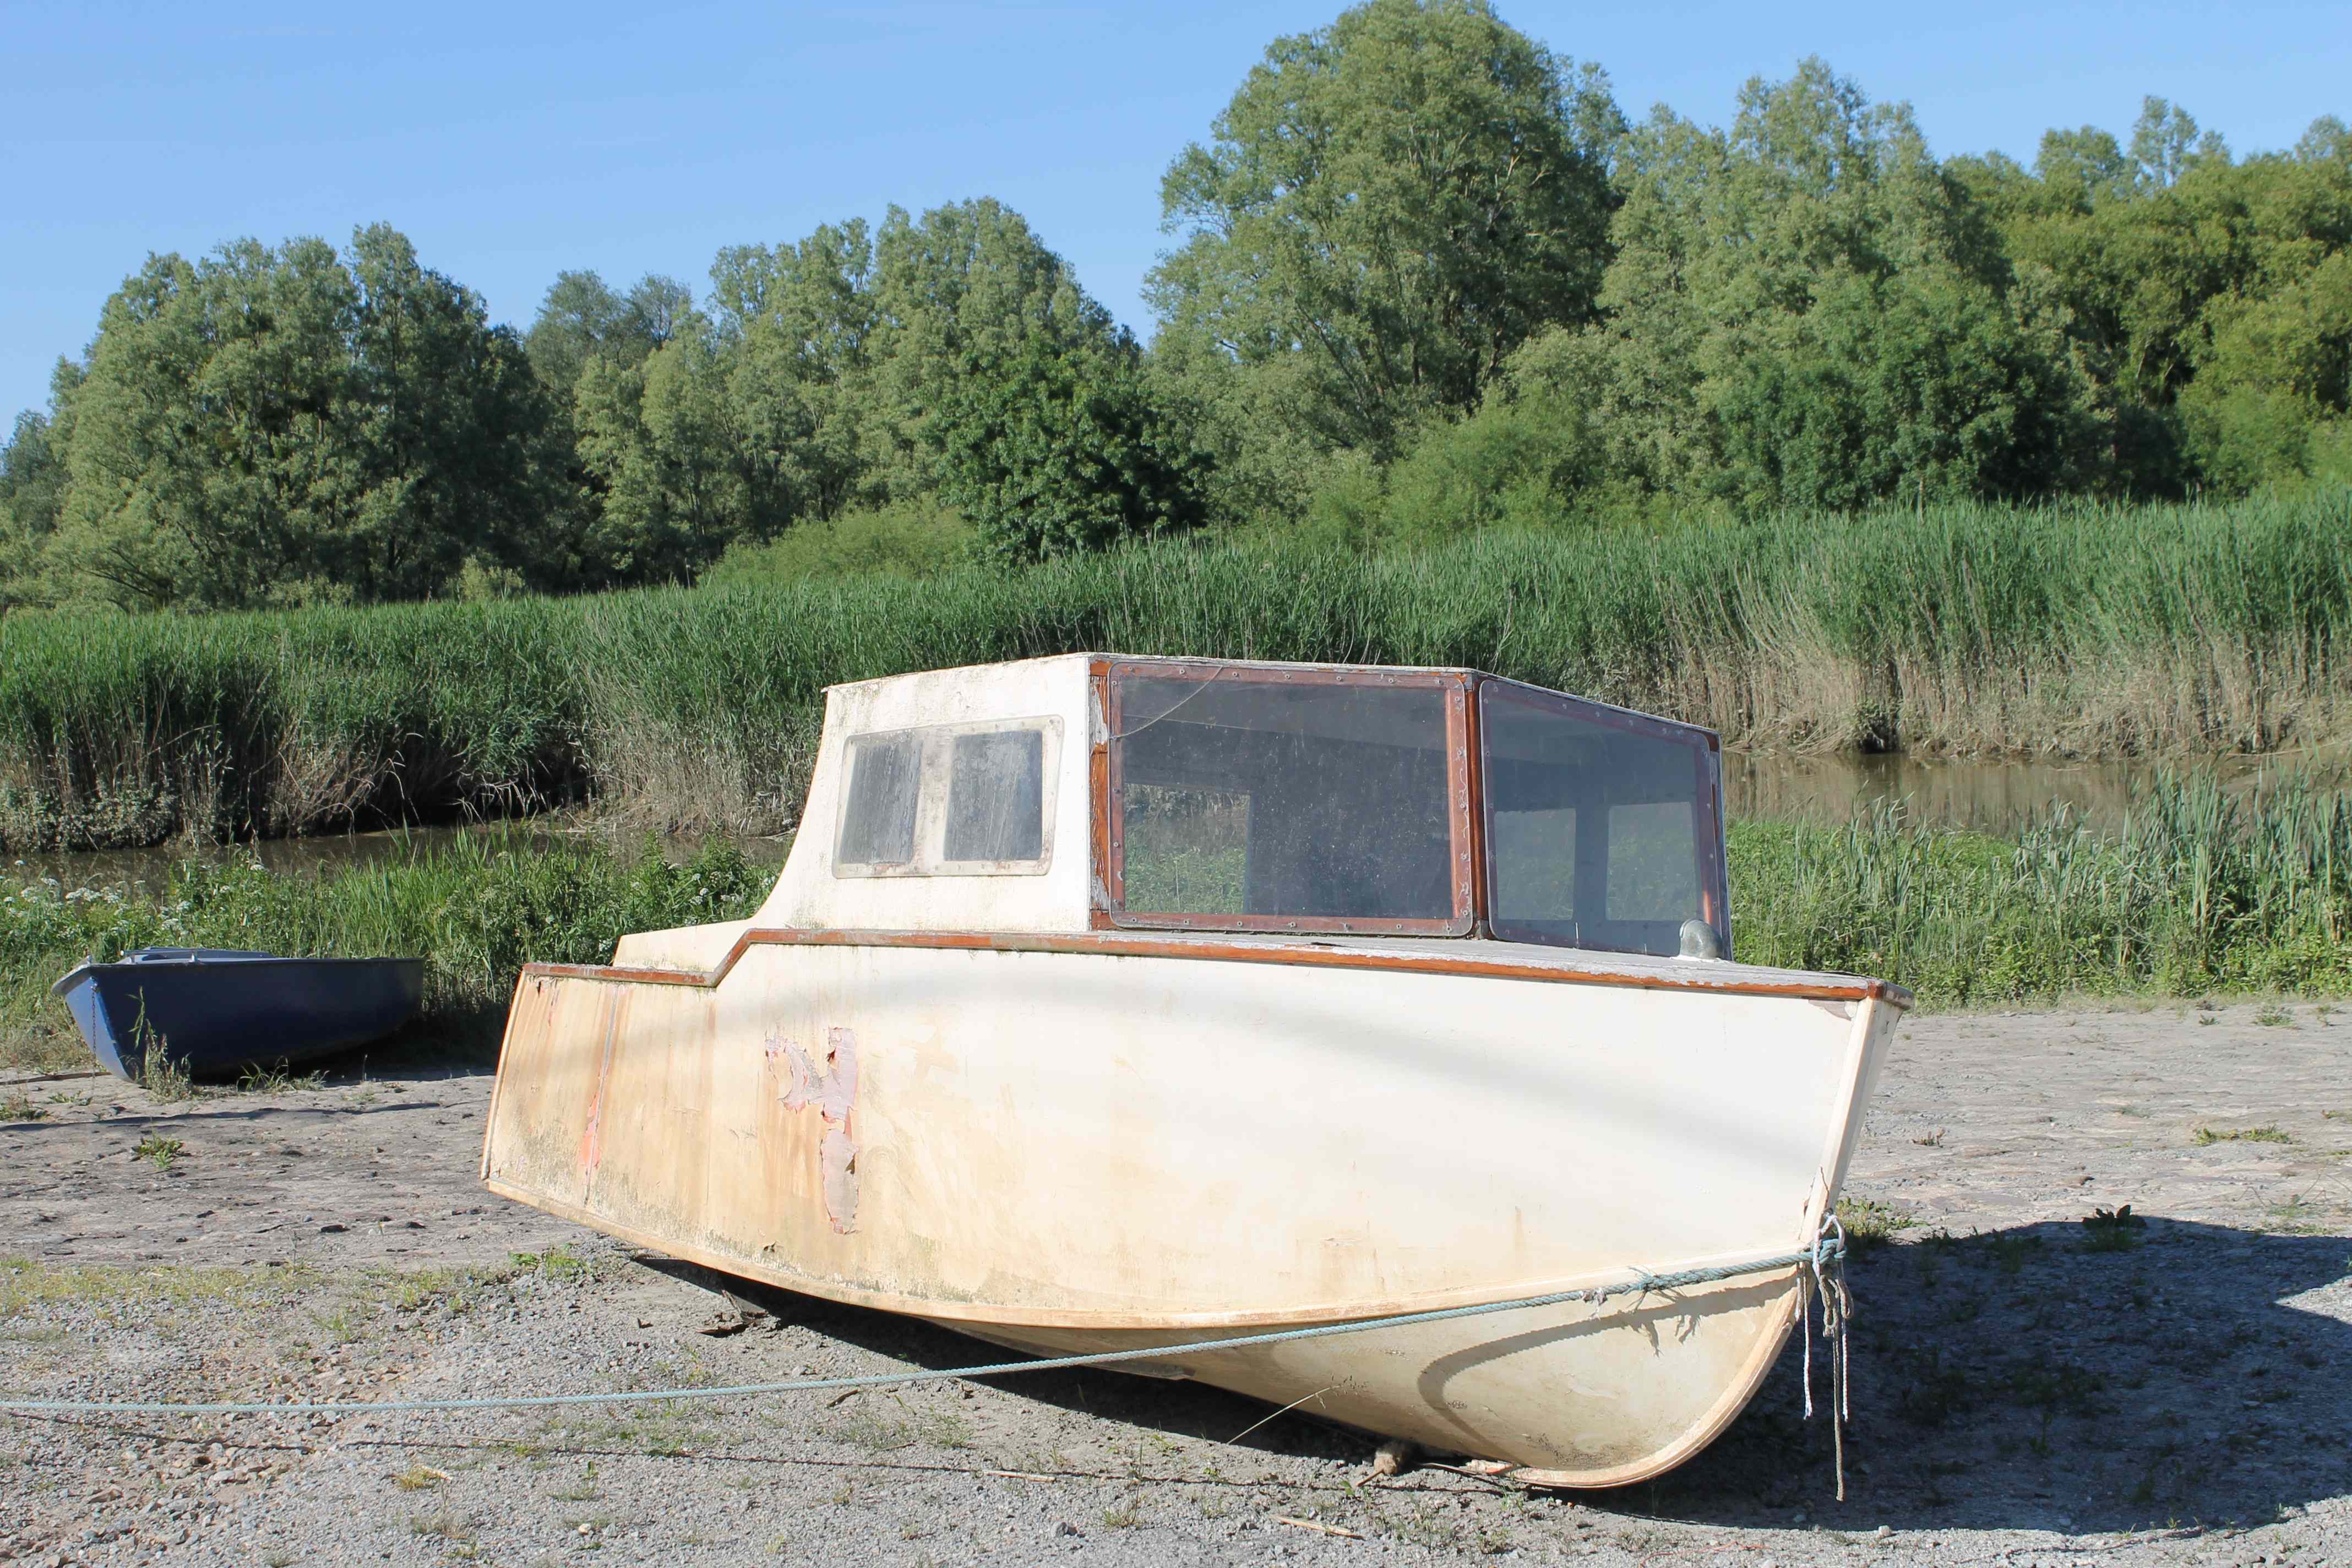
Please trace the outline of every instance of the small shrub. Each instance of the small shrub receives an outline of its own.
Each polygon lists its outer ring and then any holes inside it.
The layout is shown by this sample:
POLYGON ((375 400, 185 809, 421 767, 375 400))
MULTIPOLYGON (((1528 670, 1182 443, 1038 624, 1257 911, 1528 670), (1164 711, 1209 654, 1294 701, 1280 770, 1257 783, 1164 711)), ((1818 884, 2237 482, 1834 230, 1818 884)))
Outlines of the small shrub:
POLYGON ((1844 1231, 1848 1245, 1856 1257, 1864 1257, 1892 1241, 1897 1235, 1915 1228, 1921 1223, 1915 1215, 1873 1200, 1843 1198, 1836 1206, 1837 1217, 1844 1231))
POLYGON ((767 542, 740 541, 701 575, 701 583, 713 586, 788 584, 871 575, 926 579, 970 562, 976 532, 954 510, 935 502, 912 500, 872 508, 851 508, 828 520, 803 520, 767 542))
POLYGON ((2284 1144, 2293 1142, 2291 1135, 2274 1125, 2263 1125, 2245 1129, 2221 1130, 2210 1127, 2200 1127, 2194 1131, 2193 1142, 2200 1147, 2223 1142, 2242 1142, 2284 1144))
POLYGON ((2095 1252, 2126 1251, 2138 1243, 2138 1233, 2146 1228, 2146 1219, 2133 1214, 2130 1205, 2125 1204, 2114 1209, 2100 1207, 2081 1221, 2087 1233, 2087 1249, 2095 1252))
POLYGON ((315 1070, 299 1075, 291 1073, 286 1061, 281 1058, 272 1066, 248 1064, 240 1073, 236 1086, 240 1092, 268 1094, 318 1089, 323 1081, 323 1070, 315 1070))
POLYGON ((182 1140, 148 1133, 133 1150, 133 1158, 151 1160, 160 1171, 168 1171, 185 1148, 182 1140))
POLYGON ((168 1055, 160 1039, 146 1049, 141 1057, 138 1082, 141 1088, 156 1100, 166 1101, 186 1100, 200 1097, 203 1091, 194 1081, 190 1068, 168 1055))

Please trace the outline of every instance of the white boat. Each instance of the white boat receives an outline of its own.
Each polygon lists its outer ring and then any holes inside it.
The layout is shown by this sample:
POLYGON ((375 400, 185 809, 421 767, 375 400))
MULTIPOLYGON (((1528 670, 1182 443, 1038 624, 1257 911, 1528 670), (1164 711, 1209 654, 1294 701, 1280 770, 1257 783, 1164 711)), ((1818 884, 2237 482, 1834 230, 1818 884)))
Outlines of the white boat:
POLYGON ((1798 1315, 1802 1269, 1738 1270, 1808 1247, 1833 1211, 1873 1074, 1908 994, 1884 982, 1733 963, 1716 738, 1707 731, 1468 671, 1078 656, 895 677, 832 689, 803 824, 773 892, 751 921, 626 936, 608 966, 531 964, 518 984, 489 1116, 482 1175, 493 1191, 659 1251, 793 1291, 907 1314, 1047 1355, 1160 1345, 1621 1286, 1634 1278, 1725 1268, 1722 1281, 1139 1363, 1429 1447, 1545 1469, 1559 1485, 1621 1485, 1675 1466, 1720 1432, 1753 1394, 1798 1315))

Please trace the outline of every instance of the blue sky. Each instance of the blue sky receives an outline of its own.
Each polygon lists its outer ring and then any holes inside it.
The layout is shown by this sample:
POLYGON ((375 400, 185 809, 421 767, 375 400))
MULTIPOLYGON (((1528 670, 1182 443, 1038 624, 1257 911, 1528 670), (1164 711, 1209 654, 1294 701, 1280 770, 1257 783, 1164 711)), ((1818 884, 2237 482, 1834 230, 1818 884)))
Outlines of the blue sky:
MULTIPOLYGON (((819 222, 990 194, 1018 208, 1113 311, 1149 335, 1139 287, 1160 247, 1157 180, 1171 156, 1207 125, 1271 37, 1328 22, 1337 0, 1143 7, 904 5, 839 7, 409 3, 388 8, 0 3, 0 156, 10 195, 0 213, 0 418, 44 403, 50 364, 86 345, 103 300, 151 249, 199 253, 236 236, 347 237, 355 225, 383 218, 410 235, 425 262, 479 290, 495 318, 527 325, 558 269, 593 267, 618 284, 659 270, 700 286, 720 245, 797 238, 819 222)), ((2028 160, 2045 127, 2090 122, 2126 132, 2145 92, 2173 98, 2242 152, 2286 146, 2321 112, 2352 117, 2352 5, 2015 3, 1958 5, 1684 4, 1603 6, 1503 1, 1501 15, 1566 55, 1604 65, 1630 112, 1661 102, 1710 123, 1727 119, 1738 84, 1817 52, 1879 100, 1908 100, 1938 152, 2002 150, 2028 160)))

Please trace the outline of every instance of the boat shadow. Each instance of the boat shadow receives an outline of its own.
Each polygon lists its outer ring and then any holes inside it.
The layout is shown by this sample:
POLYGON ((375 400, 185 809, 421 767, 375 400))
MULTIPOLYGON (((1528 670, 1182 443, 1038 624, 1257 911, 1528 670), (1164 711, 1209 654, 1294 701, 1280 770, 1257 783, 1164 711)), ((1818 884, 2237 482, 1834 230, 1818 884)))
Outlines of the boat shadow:
MULTIPOLYGON (((1374 1441, 1360 1433, 1313 1419, 1311 1411, 1279 1412, 1265 1402, 1187 1380, 1083 1367, 974 1379, 1070 1413, 1266 1454, 1356 1463, 1369 1461, 1374 1441)), ((635 1259, 643 1266, 707 1289, 721 1290, 785 1323, 797 1325, 880 1355, 934 1370, 1020 1359, 1022 1353, 905 1315, 847 1305, 717 1272, 653 1253, 639 1253, 635 1259)))
POLYGON ((386 1037, 316 1059, 292 1069, 297 1075, 318 1074, 322 1088, 345 1088, 377 1080, 422 1082, 488 1074, 496 1069, 507 1011, 504 1001, 493 1006, 438 1010, 408 1023, 386 1037))
POLYGON ((1793 1335, 1755 1400, 1717 1443, 1665 1477, 1585 1500, 1601 1507, 1726 1525, 1790 1525, 1798 1513, 1823 1530, 2018 1529, 2077 1533, 2271 1521, 2352 1492, 2352 1242, 2344 1235, 2284 1234, 2152 1218, 2143 1226, 2090 1229, 2078 1223, 2038 1223, 1954 1238, 1944 1235, 1859 1249, 1847 1269, 1853 1293, 1851 1419, 1844 1435, 1847 1501, 1836 1501, 1828 1356, 1815 1319, 1812 1419, 1805 1419, 1804 1348, 1793 1335))
MULTIPOLYGON (((1716 1443, 1674 1471, 1634 1486, 1571 1495, 1595 1510, 1730 1527, 2046 1530, 2068 1534, 2273 1521, 2352 1491, 2352 1239, 2341 1235, 2282 1234, 2153 1218, 2143 1227, 2098 1234, 2075 1224, 2046 1223, 1860 1248, 1852 1262, 1851 1419, 1843 1435, 1847 1501, 1836 1501, 1828 1351, 1816 1328, 1811 1362, 1814 1415, 1805 1417, 1805 1346, 1793 1334, 1752 1403, 1716 1443)), ((1003 1387, 1072 1413, 1264 1453, 1364 1465, 1374 1437, 1197 1384, 1075 1368, 1007 1377, 1003 1387)), ((997 1358, 982 1342, 919 1321, 799 1295, 646 1255, 645 1264, 736 1296, 779 1318, 886 1356, 937 1370, 997 1358)))

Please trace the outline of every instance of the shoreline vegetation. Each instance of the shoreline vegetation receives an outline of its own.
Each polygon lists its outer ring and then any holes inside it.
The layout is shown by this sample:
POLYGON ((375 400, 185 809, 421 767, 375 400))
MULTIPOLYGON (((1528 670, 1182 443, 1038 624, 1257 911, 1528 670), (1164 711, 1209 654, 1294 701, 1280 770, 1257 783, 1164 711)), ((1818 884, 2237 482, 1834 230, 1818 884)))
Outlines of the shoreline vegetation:
POLYGON ((1475 0, 1364 0, 1311 31, 1277 38, 1159 181, 1163 250, 1144 280, 1145 335, 1122 324, 1023 215, 985 195, 719 247, 702 281, 558 272, 530 323, 494 323, 484 300, 383 222, 325 237, 232 238, 204 256, 151 253, 106 300, 87 344, 0 443, 0 606, 197 611, 604 590, 695 582, 744 553, 820 567, 914 552, 1009 567, 1170 535, 1263 531, 1409 548, 1501 527, 1573 532, 1698 512, 1734 518, 2053 497, 2114 502, 2289 492, 2352 478, 2352 126, 2321 114, 2290 147, 2236 151, 2178 104, 2149 97, 2126 134, 2079 124, 2047 132, 2032 160, 1932 148, 1907 103, 1879 101, 1818 57, 1745 84, 1715 124, 1663 107, 1629 116, 1598 61, 1570 59, 1475 0))
POLYGON ((732 581, 694 589, 205 615, 20 614, 0 617, 0 848, 17 853, 278 837, 594 803, 602 814, 656 830, 768 835, 788 827, 804 791, 826 685, 914 670, 1076 651, 1472 667, 1698 722, 1746 749, 2179 760, 2321 748, 2352 731, 2352 489, 2322 487, 2296 496, 2172 504, 1947 505, 1583 532, 1499 532, 1385 552, 1293 538, 1156 542, 1018 568, 959 566, 933 575, 732 581))
MULTIPOLYGON (((2192 998, 2221 994, 2352 994, 2352 796, 2285 785, 2250 798, 2226 793, 2211 777, 2163 774, 2115 836, 2091 835, 2060 810, 2009 839, 1916 824, 1893 805, 1843 827, 1768 820, 1734 822, 1729 833, 1736 957, 1745 962, 1873 974, 1910 987, 1928 1009, 2053 1000, 2071 994, 2192 998)), ((271 873, 247 857, 194 858, 176 865, 164 883, 68 888, 50 879, 0 885, 0 1069, 63 1068, 84 1053, 47 984, 78 961, 152 944, 256 947, 295 954, 417 952, 428 957, 425 1030, 458 1051, 488 1051, 523 961, 605 962, 625 932, 748 917, 773 878, 727 841, 709 841, 685 864, 671 864, 650 837, 632 854, 588 838, 569 846, 472 839, 367 866, 323 873, 271 873)))

